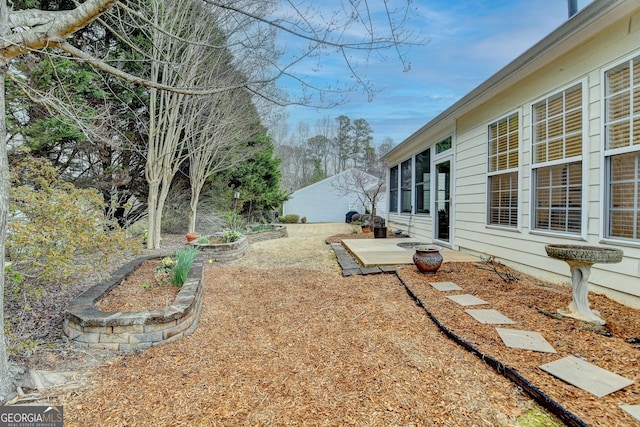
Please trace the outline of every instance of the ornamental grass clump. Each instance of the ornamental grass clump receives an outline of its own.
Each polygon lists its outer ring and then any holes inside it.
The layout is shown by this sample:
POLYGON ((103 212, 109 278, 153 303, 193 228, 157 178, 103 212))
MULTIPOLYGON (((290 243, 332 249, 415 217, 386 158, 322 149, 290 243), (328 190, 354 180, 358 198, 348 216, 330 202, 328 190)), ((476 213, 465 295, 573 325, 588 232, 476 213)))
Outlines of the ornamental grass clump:
POLYGON ((177 251, 175 256, 176 260, 175 265, 173 268, 172 285, 180 287, 183 285, 186 280, 189 271, 199 251, 195 248, 188 248, 177 251))

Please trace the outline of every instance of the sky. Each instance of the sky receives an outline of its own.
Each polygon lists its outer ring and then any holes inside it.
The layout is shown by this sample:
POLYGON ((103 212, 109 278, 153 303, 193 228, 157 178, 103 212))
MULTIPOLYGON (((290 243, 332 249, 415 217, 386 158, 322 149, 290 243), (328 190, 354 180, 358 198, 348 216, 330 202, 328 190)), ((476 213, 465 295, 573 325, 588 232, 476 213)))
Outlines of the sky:
MULTIPOLYGON (((419 36, 425 43, 411 47, 407 55, 412 69, 404 72, 402 63, 391 56, 382 61, 375 57, 362 70, 377 92, 371 101, 363 92, 355 92, 348 95, 345 103, 330 109, 317 109, 309 107, 291 106, 286 108, 288 126, 292 134, 300 122, 307 123, 311 129, 311 136, 315 135, 314 128, 320 120, 345 115, 352 119, 365 118, 373 128, 374 144, 379 145, 388 137, 398 144, 557 28, 568 19, 568 0, 414 0, 412 5, 415 12, 408 22, 408 27, 419 32, 419 36)), ((315 79, 332 83, 344 75, 350 75, 338 57, 325 57, 320 62, 321 67, 307 64, 307 72, 315 79)), ((578 0, 578 12, 593 1, 578 0)), ((382 4, 381 0, 371 0, 369 4, 378 3, 382 4)))

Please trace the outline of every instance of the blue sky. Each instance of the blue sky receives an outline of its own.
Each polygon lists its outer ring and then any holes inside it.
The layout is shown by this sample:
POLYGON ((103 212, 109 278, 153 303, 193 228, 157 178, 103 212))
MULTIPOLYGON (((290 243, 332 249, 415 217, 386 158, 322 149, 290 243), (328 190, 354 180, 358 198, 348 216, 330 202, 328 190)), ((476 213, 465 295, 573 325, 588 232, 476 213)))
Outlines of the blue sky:
MULTIPOLYGON (((292 106, 286 108, 288 115, 287 123, 293 132, 300 121, 309 124, 312 136, 315 124, 324 117, 334 118, 340 115, 366 119, 373 129, 376 146, 389 136, 397 145, 426 123, 558 27, 569 18, 567 0, 414 0, 415 15, 409 20, 409 26, 419 30, 426 44, 412 47, 407 55, 412 69, 404 73, 401 62, 391 57, 383 62, 374 57, 362 71, 378 92, 370 102, 364 93, 352 93, 345 104, 329 109, 318 110, 313 108, 292 106)), ((331 82, 348 73, 337 58, 324 58, 316 77, 331 82)), ((593 0, 578 0, 578 10, 581 10, 593 0)))

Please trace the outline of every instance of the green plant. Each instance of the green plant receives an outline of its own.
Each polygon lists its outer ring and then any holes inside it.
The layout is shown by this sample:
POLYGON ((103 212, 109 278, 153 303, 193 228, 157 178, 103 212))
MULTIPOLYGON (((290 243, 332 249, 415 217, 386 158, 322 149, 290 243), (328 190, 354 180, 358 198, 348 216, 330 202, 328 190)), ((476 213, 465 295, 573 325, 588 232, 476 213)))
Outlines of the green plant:
POLYGON ((11 168, 10 209, 6 247, 7 256, 12 262, 14 271, 41 285, 63 283, 103 265, 108 265, 110 260, 118 258, 123 252, 135 251, 134 242, 127 239, 126 234, 115 221, 108 221, 104 213, 104 199, 96 189, 79 189, 59 178, 56 171, 47 160, 27 156, 13 163, 11 168), (102 259, 100 263, 94 262, 96 258, 102 259))
POLYGON ((195 248, 186 248, 176 252, 175 257, 176 262, 173 268, 173 275, 171 281, 172 285, 179 287, 183 285, 186 280, 189 271, 199 251, 195 248))
POLYGON ((222 233, 222 241, 226 243, 228 243, 233 242, 238 240, 242 237, 242 233, 238 230, 232 229, 224 229, 222 233))
POLYGON ((197 239, 197 243, 204 244, 209 244, 211 240, 212 239, 208 236, 203 236, 197 239))
POLYGON ((251 227, 250 232, 257 232, 271 230, 275 229, 275 226, 270 224, 262 224, 255 226, 251 227))
POLYGON ((279 220, 283 223, 287 223, 294 224, 299 222, 299 215, 293 214, 289 214, 287 215, 283 215, 279 217, 279 220))

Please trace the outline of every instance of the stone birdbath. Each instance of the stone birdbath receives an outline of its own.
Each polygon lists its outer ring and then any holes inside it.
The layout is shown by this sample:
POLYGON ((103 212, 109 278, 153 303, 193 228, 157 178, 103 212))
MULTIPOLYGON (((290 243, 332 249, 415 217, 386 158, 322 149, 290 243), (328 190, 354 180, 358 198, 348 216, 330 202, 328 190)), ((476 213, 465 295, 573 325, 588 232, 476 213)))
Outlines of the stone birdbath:
POLYGON ((572 245, 557 245, 552 244, 544 246, 549 257, 567 262, 570 268, 572 279, 572 301, 566 309, 558 309, 558 313, 563 316, 572 318, 597 325, 605 325, 606 321, 601 317, 599 312, 591 310, 588 301, 588 280, 590 275, 591 267, 594 263, 617 263, 621 261, 623 256, 622 250, 610 248, 592 246, 572 245))

